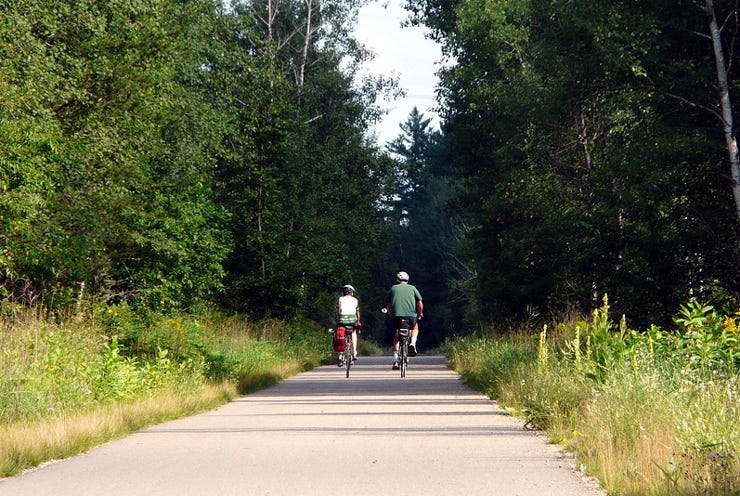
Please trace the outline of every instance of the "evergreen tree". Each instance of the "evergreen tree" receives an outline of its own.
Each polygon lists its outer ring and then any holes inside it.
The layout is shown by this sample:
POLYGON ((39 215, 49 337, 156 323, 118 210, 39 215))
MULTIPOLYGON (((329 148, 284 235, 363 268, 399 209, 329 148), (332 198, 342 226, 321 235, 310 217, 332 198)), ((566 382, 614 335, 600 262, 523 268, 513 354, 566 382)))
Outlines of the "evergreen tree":
POLYGON ((453 196, 454 190, 446 156, 444 140, 440 132, 432 129, 431 118, 425 118, 415 107, 405 122, 401 124, 402 133, 388 145, 388 150, 399 159, 398 184, 395 208, 393 217, 398 229, 392 252, 398 268, 409 272, 415 285, 421 290, 425 303, 425 317, 421 326, 420 343, 426 347, 436 346, 459 328, 464 305, 456 296, 451 285, 457 274, 455 262, 456 239, 455 232, 458 217, 452 214, 448 203, 453 196))
MULTIPOLYGON (((463 2, 429 0, 409 3, 417 22, 429 25, 455 63, 442 72, 443 126, 461 182, 460 200, 472 224, 462 248, 476 278, 468 289, 474 297, 477 318, 521 316, 531 304, 542 309, 563 309, 574 303, 585 310, 598 301, 598 294, 608 293, 615 309, 641 315, 642 322, 665 320, 681 301, 713 286, 737 292, 737 230, 731 198, 721 176, 721 128, 705 110, 718 95, 710 89, 715 80, 711 45, 701 46, 695 33, 707 32, 708 25, 697 2, 654 2, 638 5, 631 2, 553 2, 534 0, 478 0, 463 2)), ((718 7, 725 17, 735 7, 728 3, 718 7)), ((729 35, 723 41, 736 43, 729 35)))

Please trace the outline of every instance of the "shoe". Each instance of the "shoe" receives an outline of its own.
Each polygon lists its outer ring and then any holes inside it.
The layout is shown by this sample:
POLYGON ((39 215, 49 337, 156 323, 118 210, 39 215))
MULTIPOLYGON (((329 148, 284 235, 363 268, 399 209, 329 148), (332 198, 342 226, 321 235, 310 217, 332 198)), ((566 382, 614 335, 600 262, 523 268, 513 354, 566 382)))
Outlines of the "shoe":
POLYGON ((400 368, 398 362, 394 362, 392 366, 392 370, 399 370, 400 368))
POLYGON ((353 358, 353 362, 358 360, 358 355, 354 355, 353 358))
POLYGON ((344 361, 343 359, 339 359, 337 366, 339 367, 343 367, 344 365, 344 361))
POLYGON ((409 344, 408 353, 409 356, 413 357, 417 356, 417 353, 416 346, 412 344, 409 344))

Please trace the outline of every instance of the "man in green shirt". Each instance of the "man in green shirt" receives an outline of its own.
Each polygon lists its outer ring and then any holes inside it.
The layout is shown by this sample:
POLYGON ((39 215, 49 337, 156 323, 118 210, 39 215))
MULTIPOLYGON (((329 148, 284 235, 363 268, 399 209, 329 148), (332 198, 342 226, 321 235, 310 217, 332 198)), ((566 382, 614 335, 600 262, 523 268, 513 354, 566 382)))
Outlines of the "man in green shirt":
MULTIPOLYGON (((411 330, 411 340, 409 346, 409 356, 416 356, 417 352, 416 347, 416 343, 419 330, 417 321, 423 317, 423 305, 421 295, 415 286, 409 284, 409 276, 405 271, 401 271, 396 274, 397 283, 390 290, 386 299, 386 303, 388 314, 392 319, 394 329, 398 329, 401 320, 406 319, 409 321, 411 330)), ((399 339, 397 334, 393 342, 394 356, 393 370, 398 369, 398 357, 399 339)))

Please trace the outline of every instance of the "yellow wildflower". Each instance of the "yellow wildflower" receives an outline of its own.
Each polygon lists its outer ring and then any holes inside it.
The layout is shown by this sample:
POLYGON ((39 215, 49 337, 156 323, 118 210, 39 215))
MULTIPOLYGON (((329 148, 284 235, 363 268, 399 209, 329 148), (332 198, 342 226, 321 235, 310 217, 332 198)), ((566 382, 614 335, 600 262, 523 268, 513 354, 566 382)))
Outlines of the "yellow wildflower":
POLYGON ((724 319, 722 326, 723 326, 723 329, 726 333, 733 334, 737 332, 737 323, 735 317, 726 316, 724 319))

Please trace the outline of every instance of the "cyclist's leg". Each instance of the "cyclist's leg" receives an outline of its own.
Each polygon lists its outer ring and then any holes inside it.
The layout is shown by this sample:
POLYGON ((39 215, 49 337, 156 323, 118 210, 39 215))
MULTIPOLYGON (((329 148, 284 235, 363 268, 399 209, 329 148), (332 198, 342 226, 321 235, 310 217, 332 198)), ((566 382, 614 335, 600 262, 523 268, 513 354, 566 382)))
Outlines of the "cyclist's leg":
POLYGON ((396 371, 399 367, 399 345, 400 341, 397 328, 396 328, 393 344, 393 362, 392 369, 396 371))
POLYGON ((416 347, 417 338, 419 331, 418 320, 414 317, 411 321, 411 328, 409 346, 409 356, 416 356, 417 352, 416 347))
POLYGON ((353 328, 352 333, 352 341, 353 353, 352 355, 354 359, 357 359, 358 355, 358 350, 357 352, 358 344, 358 335, 357 328, 353 328))

